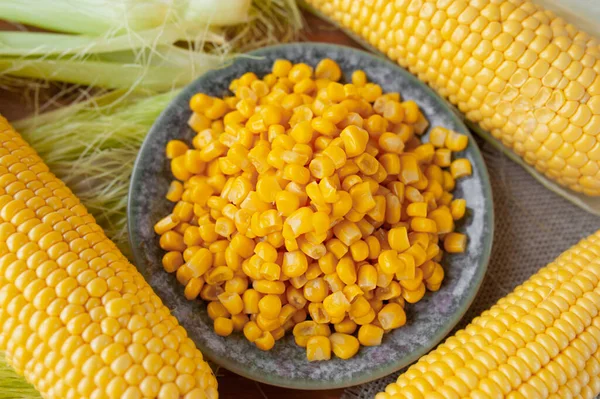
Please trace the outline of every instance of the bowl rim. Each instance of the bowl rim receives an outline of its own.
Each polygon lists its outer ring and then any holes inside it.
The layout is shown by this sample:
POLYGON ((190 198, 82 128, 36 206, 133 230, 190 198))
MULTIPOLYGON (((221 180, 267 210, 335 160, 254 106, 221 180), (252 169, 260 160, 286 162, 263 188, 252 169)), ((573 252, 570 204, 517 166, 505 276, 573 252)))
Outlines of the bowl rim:
MULTIPOLYGON (((206 358, 234 373, 254 381, 285 388, 305 390, 321 390, 345 388, 370 382, 382 378, 411 365, 417 360, 437 347, 459 322, 473 303, 482 285, 490 260, 495 227, 495 220, 492 191, 489 175, 483 156, 471 133, 456 110, 431 88, 408 71, 382 55, 339 44, 312 42, 294 42, 263 47, 242 55, 257 58, 267 53, 288 47, 317 47, 325 50, 342 48, 363 57, 375 58, 415 85, 427 95, 432 97, 451 113, 452 120, 463 129, 462 133, 469 137, 469 148, 481 175, 482 189, 484 193, 484 206, 485 210, 484 221, 487 225, 487 237, 483 241, 481 258, 473 279, 474 283, 470 288, 455 312, 449 317, 444 326, 428 338, 430 345, 425 345, 419 350, 415 350, 388 366, 372 370, 348 379, 319 381, 281 378, 276 375, 263 374, 247 370, 237 362, 224 358, 207 347, 201 347, 196 343, 198 348, 206 358)), ((136 268, 145 261, 140 255, 134 244, 136 232, 131 210, 136 200, 133 183, 141 172, 141 158, 150 142, 149 137, 159 132, 157 123, 155 122, 146 135, 136 158, 130 180, 127 203, 127 216, 128 238, 136 268)), ((190 96, 194 83, 201 79, 210 81, 232 65, 228 64, 221 68, 211 70, 203 74, 182 89, 170 102, 156 120, 159 121, 180 98, 190 96)))

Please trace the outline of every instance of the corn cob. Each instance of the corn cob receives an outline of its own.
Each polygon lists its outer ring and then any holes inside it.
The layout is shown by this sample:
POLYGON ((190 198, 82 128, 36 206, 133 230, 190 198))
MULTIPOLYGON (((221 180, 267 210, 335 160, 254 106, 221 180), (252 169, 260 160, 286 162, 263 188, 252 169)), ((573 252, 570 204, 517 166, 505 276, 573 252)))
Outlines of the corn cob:
POLYGON ((486 312, 413 365, 383 392, 376 395, 376 399, 422 398, 426 399, 491 398, 531 399, 538 398, 593 398, 600 393, 600 290, 600 230, 562 254, 486 312))
POLYGON ((600 129, 600 50, 597 40, 529 1, 519 0, 305 0, 308 4, 367 41, 419 77, 461 110, 470 121, 477 123, 545 175, 578 192, 596 196, 600 195, 600 143, 597 139, 600 129))
POLYGON ((13 130, 5 119, 0 116, 0 350, 6 350, 8 362, 46 397, 59 399, 84 398, 217 398, 216 380, 210 368, 184 330, 136 270, 105 235, 85 208, 64 184, 52 174, 30 146, 13 130))

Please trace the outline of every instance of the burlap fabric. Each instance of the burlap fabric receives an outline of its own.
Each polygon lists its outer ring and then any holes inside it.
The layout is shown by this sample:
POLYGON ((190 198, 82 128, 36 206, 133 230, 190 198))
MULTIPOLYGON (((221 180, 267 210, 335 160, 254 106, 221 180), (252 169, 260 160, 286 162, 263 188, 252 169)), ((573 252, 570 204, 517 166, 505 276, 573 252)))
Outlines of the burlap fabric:
MULTIPOLYGON (((474 318, 531 276, 540 268, 550 262, 562 252, 588 235, 600 229, 600 217, 593 216, 546 189, 519 165, 511 161, 498 150, 482 140, 477 141, 483 153, 490 176, 494 200, 495 220, 495 233, 491 258, 484 282, 474 303, 457 327, 462 328, 474 318)), ((363 385, 346 389, 342 399, 364 399, 371 398, 396 379, 399 372, 385 378, 363 385)))

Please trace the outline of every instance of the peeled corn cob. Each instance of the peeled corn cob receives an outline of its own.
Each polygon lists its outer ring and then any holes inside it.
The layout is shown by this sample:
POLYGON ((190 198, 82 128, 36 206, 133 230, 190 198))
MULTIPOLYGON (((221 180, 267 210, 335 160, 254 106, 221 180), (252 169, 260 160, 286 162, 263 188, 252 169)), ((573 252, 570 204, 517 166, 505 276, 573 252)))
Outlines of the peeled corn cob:
POLYGON ((8 362, 47 398, 67 399, 83 397, 95 399, 108 398, 217 398, 217 382, 210 368, 184 330, 136 270, 105 235, 85 208, 64 184, 52 174, 30 146, 10 126, 0 115, 0 350, 6 350, 8 362))
POLYGON ((600 143, 597 139, 600 129, 600 48, 597 40, 529 1, 519 0, 496 1, 492 0, 305 0, 344 27, 351 30, 419 77, 456 105, 467 117, 497 138, 545 175, 576 191, 595 196, 600 195, 600 143))
POLYGON ((376 395, 376 399, 422 398, 426 399, 483 398, 593 398, 600 393, 600 290, 600 230, 562 254, 482 315, 413 365, 383 392, 376 395))

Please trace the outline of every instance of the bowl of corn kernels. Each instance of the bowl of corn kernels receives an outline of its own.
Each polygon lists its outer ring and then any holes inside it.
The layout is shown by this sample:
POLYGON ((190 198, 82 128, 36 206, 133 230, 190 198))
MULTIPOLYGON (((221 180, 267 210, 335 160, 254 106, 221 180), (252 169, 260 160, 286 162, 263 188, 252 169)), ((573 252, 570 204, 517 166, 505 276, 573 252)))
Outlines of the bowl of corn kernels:
POLYGON ((462 317, 475 296, 485 274, 493 235, 493 206, 487 172, 477 145, 461 121, 445 102, 403 68, 368 53, 346 47, 312 43, 266 47, 221 69, 209 72, 183 90, 158 119, 143 144, 134 169, 129 196, 129 233, 137 267, 184 327, 206 357, 235 373, 269 384, 302 389, 322 389, 354 385, 379 378, 406 366, 438 344, 462 317))

